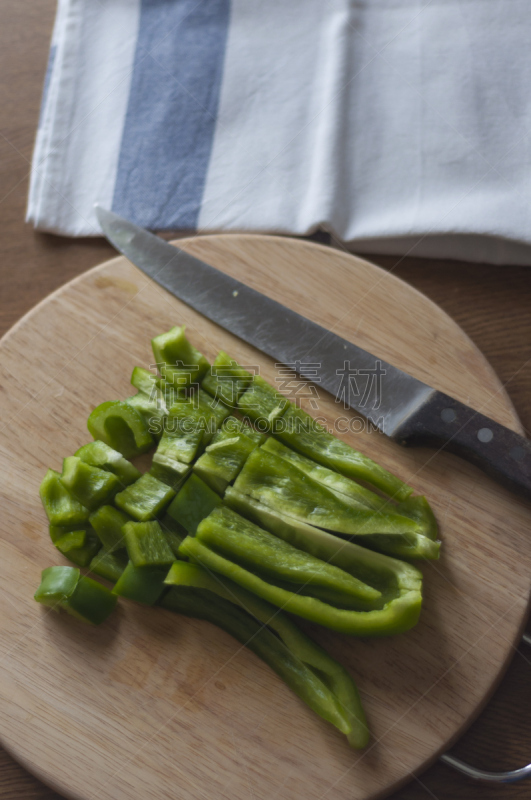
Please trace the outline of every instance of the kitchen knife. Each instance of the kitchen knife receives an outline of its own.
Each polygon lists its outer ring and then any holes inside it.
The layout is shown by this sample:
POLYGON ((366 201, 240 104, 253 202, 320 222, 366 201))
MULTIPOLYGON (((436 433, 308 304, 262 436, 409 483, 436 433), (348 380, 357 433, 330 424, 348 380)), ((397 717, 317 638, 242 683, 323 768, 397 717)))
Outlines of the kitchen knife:
POLYGON ((444 448, 470 461, 506 487, 527 498, 531 498, 531 442, 525 438, 449 396, 433 388, 283 305, 156 236, 109 211, 96 205, 96 213, 103 232, 109 241, 141 270, 175 296, 211 320, 282 364, 294 369, 301 377, 316 382, 343 403, 359 412, 384 433, 402 445, 444 448))

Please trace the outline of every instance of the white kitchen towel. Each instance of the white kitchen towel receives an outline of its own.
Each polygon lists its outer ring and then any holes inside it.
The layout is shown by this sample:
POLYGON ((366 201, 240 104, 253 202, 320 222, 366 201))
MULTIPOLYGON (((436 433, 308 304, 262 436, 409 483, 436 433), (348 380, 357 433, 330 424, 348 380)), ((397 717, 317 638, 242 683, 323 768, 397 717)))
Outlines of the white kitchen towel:
POLYGON ((32 171, 27 217, 40 229, 73 236, 99 235, 92 205, 97 202, 144 226, 157 230, 246 231, 306 234, 325 227, 358 251, 457 258, 494 263, 531 264, 531 18, 529 0, 59 0, 32 171))

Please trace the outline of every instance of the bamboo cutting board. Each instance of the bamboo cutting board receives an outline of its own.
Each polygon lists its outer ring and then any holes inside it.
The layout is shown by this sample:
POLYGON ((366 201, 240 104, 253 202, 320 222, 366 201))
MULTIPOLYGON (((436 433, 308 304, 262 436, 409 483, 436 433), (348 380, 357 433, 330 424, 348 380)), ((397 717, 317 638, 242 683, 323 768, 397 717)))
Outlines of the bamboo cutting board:
MULTIPOLYGON (((47 298, 13 328, 0 344, 0 494, 0 740, 32 772, 66 796, 86 800, 160 800, 174 796, 182 800, 321 800, 367 800, 387 794, 449 747, 484 705, 510 660, 527 614, 531 560, 531 509, 457 457, 428 450, 404 450, 377 433, 360 429, 359 421, 322 392, 317 412, 331 423, 340 415, 354 422, 343 437, 427 495, 439 519, 444 550, 439 563, 423 565, 426 604, 416 629, 392 639, 360 640, 305 626, 356 677, 374 737, 363 753, 352 751, 338 732, 307 709, 264 664, 221 631, 205 623, 124 602, 110 621, 98 629, 46 611, 32 600, 42 567, 65 562, 50 542, 37 490, 46 467, 61 468, 61 459, 89 440, 85 420, 95 404, 130 394, 129 377, 134 365, 151 365, 150 338, 176 324, 186 323, 191 341, 212 360, 221 347, 246 365, 257 365, 268 380, 275 378, 272 362, 168 295, 121 256, 93 269, 47 298)), ((498 378, 466 335, 442 310, 412 288, 372 264, 331 249, 284 238, 243 235, 221 235, 182 240, 180 246, 513 429, 522 429, 498 378)))

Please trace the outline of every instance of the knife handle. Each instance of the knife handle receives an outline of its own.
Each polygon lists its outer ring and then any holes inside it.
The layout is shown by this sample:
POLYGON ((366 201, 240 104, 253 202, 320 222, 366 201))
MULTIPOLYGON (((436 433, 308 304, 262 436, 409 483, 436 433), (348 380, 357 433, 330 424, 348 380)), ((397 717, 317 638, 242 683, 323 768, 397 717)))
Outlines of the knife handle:
POLYGON ((443 448, 471 462, 499 483, 527 499, 531 499, 531 441, 443 393, 435 391, 422 405, 399 426, 393 437, 400 443, 407 446, 419 446, 424 445, 443 448))

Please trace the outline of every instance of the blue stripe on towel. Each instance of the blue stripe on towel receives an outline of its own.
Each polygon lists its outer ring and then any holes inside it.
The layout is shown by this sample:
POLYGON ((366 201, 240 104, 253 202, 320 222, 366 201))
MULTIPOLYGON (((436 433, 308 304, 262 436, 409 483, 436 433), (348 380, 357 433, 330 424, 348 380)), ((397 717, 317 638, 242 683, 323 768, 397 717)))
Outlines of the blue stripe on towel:
POLYGON ((112 210, 141 225, 157 229, 195 229, 197 224, 215 129, 230 11, 231 0, 142 0, 133 74, 118 163, 112 210))

